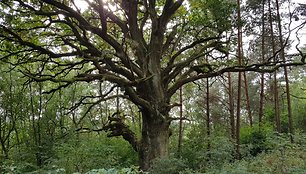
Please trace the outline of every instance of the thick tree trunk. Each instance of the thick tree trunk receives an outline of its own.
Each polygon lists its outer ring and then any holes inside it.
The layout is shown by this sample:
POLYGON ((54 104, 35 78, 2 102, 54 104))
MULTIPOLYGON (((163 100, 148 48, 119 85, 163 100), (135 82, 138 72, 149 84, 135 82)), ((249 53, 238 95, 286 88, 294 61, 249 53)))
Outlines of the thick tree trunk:
POLYGON ((169 113, 170 109, 169 104, 170 99, 167 96, 164 87, 162 83, 160 72, 159 73, 160 68, 152 68, 157 65, 158 60, 150 59, 154 61, 149 61, 148 76, 155 74, 151 79, 139 85, 137 89, 139 96, 149 102, 151 106, 145 107, 146 106, 141 107, 142 119, 142 136, 138 146, 139 160, 140 167, 143 171, 147 171, 151 167, 152 163, 155 159, 166 157, 168 156, 169 134, 169 128, 171 120, 169 118, 169 113))
POLYGON ((143 171, 147 171, 151 166, 153 161, 158 158, 168 157, 169 134, 169 127, 170 123, 160 119, 155 119, 159 116, 157 116, 153 113, 148 112, 147 110, 143 110, 142 113, 142 119, 143 123, 142 130, 142 137, 139 148, 139 160, 140 166, 143 171))
POLYGON ((130 143, 135 151, 138 152, 139 158, 139 164, 142 171, 148 171, 152 164, 155 159, 166 157, 168 156, 169 134, 170 133, 169 128, 170 124, 170 120, 168 116, 169 110, 162 105, 154 105, 154 103, 150 103, 157 109, 153 110, 150 108, 144 108, 140 107, 140 111, 142 115, 142 119, 141 132, 142 135, 140 140, 138 140, 135 134, 129 128, 120 117, 117 117, 117 113, 109 118, 109 123, 104 126, 102 130, 109 131, 108 137, 121 136, 130 143))

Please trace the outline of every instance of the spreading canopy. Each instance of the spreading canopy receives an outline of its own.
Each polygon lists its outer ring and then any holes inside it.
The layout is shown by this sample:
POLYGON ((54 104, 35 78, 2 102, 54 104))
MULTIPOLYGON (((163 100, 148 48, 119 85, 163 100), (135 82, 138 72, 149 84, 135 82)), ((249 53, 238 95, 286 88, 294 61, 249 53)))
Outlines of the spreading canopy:
MULTIPOLYGON (((82 0, 84 6, 80 6, 81 0, 1 0, 0 5, 0 60, 9 63, 31 79, 38 81, 49 81, 59 84, 52 92, 80 81, 90 82, 95 81, 108 81, 120 87, 125 93, 121 96, 133 102, 140 110, 142 114, 142 127, 141 138, 140 142, 120 118, 110 118, 110 124, 104 127, 114 136, 122 135, 133 147, 139 154, 141 168, 147 170, 150 166, 153 159, 168 155, 169 126, 173 118, 168 115, 173 105, 169 102, 177 90, 185 84, 204 78, 218 76, 225 72, 251 71, 264 72, 272 72, 283 66, 305 64, 304 59, 300 62, 268 62, 238 65, 236 60, 235 49, 230 49, 235 40, 233 29, 242 23, 235 21, 235 2, 220 0, 192 0, 188 1, 180 0, 82 0)), ((99 97, 105 98, 97 101, 104 101, 108 93, 99 97)))
POLYGON ((58 87, 51 91, 55 91, 79 81, 108 81, 121 87, 124 92, 124 97, 130 100, 141 108, 145 108, 152 113, 158 110, 162 113, 168 113, 171 108, 170 99, 180 87, 187 83, 200 79, 219 75, 225 72, 249 71, 272 72, 283 66, 304 64, 304 61, 296 63, 290 62, 267 62, 255 64, 238 65, 234 59, 224 59, 236 51, 230 48, 231 40, 235 39, 229 33, 235 26, 240 24, 234 21, 235 15, 235 2, 218 0, 185 1, 181 0, 129 0, 125 1, 111 0, 84 0, 81 7, 79 0, 63 0, 59 1, 49 0, 1 0, 0 7, 2 19, 0 21, 1 60, 9 63, 16 67, 27 76, 37 81, 49 81, 58 83, 58 87))
MULTIPOLYGON (((148 102, 138 97, 135 89, 137 85, 149 79, 159 78, 168 96, 172 96, 180 86, 203 77, 218 75, 227 70, 214 69, 218 67, 203 60, 205 57, 215 49, 219 49, 227 41, 221 38, 228 26, 224 27, 222 23, 229 24, 230 16, 229 10, 217 14, 216 3, 207 0, 205 7, 198 2, 187 3, 183 4, 183 0, 151 1, 105 1, 99 0, 82 2, 87 2, 88 7, 84 8, 79 6, 77 1, 72 0, 60 1, 43 0, 15 1, 6 0, 1 2, 1 14, 3 18, 0 25, 2 31, 0 35, 2 44, 2 53, 1 60, 9 62, 18 67, 26 75, 38 81, 62 82, 60 88, 77 81, 84 81, 105 80, 115 83, 124 88, 126 93, 132 101, 140 105, 150 106, 148 102), (204 73, 195 73, 194 69, 198 67, 208 67, 208 71, 204 73), (201 16, 187 10, 193 9, 203 9, 201 16), (225 16, 220 23, 221 15, 225 16), (31 66, 22 66, 26 64, 31 66)), ((233 7, 230 3, 220 1, 224 6, 233 7)))

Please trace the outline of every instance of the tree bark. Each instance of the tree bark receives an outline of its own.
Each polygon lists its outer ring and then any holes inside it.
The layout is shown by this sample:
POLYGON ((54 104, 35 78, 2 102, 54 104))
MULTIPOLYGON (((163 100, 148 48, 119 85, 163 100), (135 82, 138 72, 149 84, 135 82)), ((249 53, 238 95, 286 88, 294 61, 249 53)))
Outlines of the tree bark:
POLYGON ((235 118, 234 103, 233 92, 232 81, 231 74, 232 73, 228 72, 228 87, 229 101, 229 105, 230 119, 230 123, 231 137, 234 141, 235 138, 235 118))
POLYGON ((178 143, 178 148, 177 152, 179 157, 181 157, 182 147, 183 131, 183 99, 182 86, 179 91, 179 97, 180 103, 179 112, 180 110, 179 117, 179 128, 178 143))
POLYGON ((250 104, 250 100, 249 96, 248 83, 247 79, 246 72, 243 72, 244 84, 245 89, 246 105, 248 115, 250 127, 251 126, 252 128, 253 124, 253 120, 250 104))
MULTIPOLYGON (((260 94, 259 111, 259 126, 261 126, 262 122, 264 106, 264 90, 265 84, 264 73, 261 73, 260 84, 260 94)), ((265 60, 265 17, 264 19, 265 13, 265 0, 262 0, 262 28, 261 39, 262 37, 261 46, 261 55, 262 61, 264 64, 265 60)))
MULTIPOLYGON (((290 140, 292 144, 294 141, 293 136, 294 132, 292 116, 291 101, 290 91, 288 75, 288 71, 286 66, 284 67, 285 85, 287 102, 288 120, 289 131, 290 135, 290 140)), ((281 57, 283 61, 287 60, 285 58, 284 46, 285 46, 283 42, 282 32, 282 28, 280 15, 279 4, 279 0, 276 0, 277 19, 278 23, 279 40, 281 49, 280 54, 281 57)))
MULTIPOLYGON (((239 159, 241 158, 240 149, 240 124, 241 98, 241 94, 242 76, 242 72, 239 72, 238 75, 238 84, 237 99, 237 103, 236 128, 236 158, 239 159)), ((238 64, 241 65, 242 65, 243 52, 242 51, 242 32, 241 21, 240 4, 240 0, 237 0, 237 4, 238 26, 238 64)))
MULTIPOLYGON (((273 83, 274 102, 275 120, 276 130, 277 132, 281 132, 280 116, 279 103, 278 85, 277 80, 277 72, 274 72, 273 75, 274 80, 273 83)), ((269 17, 270 27, 272 46, 272 52, 274 56, 276 52, 276 45, 273 31, 272 15, 271 4, 271 0, 268 1, 269 5, 269 17)), ((274 63, 275 62, 277 61, 277 60, 275 55, 273 58, 274 63)))
POLYGON ((0 140, 1 145, 1 149, 4 156, 4 159, 9 159, 9 151, 7 146, 6 145, 6 141, 3 141, 2 137, 0 140))
POLYGON ((140 167, 143 171, 147 171, 151 166, 153 161, 156 159, 166 157, 168 156, 169 140, 169 128, 170 122, 165 121, 160 119, 154 119, 158 116, 154 115, 157 113, 150 113, 150 112, 146 110, 142 110, 142 137, 141 142, 139 148, 139 159, 140 167))
POLYGON ((210 103, 209 105, 210 99, 209 78, 206 78, 206 98, 207 96, 206 101, 206 131, 208 140, 207 145, 207 150, 210 151, 211 149, 211 144, 210 140, 211 132, 210 121, 211 123, 210 112, 210 103))

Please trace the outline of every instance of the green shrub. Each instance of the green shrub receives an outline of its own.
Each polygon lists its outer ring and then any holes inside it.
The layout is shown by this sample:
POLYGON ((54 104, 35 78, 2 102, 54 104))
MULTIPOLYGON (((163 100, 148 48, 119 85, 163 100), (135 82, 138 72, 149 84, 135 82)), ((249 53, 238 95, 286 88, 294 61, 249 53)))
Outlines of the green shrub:
POLYGON ((51 164, 65 169, 67 173, 79 172, 84 173, 92 169, 107 168, 122 168, 137 164, 137 158, 136 154, 131 147, 127 142, 120 138, 108 138, 103 134, 96 135, 95 133, 90 135, 82 135, 77 139, 65 142, 66 143, 61 144, 56 147, 57 158, 51 164))
POLYGON ((126 168, 118 169, 114 168, 106 169, 95 169, 91 170, 85 174, 140 174, 139 169, 138 167, 132 166, 134 167, 126 168))
POLYGON ((241 142, 242 146, 247 147, 247 148, 249 152, 252 156, 256 156, 261 153, 269 149, 269 147, 267 144, 267 136, 271 131, 272 133, 272 129, 270 125, 262 125, 260 128, 259 125, 256 125, 252 127, 243 127, 241 130, 241 142))
MULTIPOLYGON (((224 163, 224 165, 219 168, 211 168, 205 173, 214 174, 260 174, 264 173, 269 174, 277 174, 281 173, 285 174, 299 174, 306 173, 306 148, 302 145, 287 143, 286 142, 278 146, 274 146, 275 148, 265 152, 259 154, 255 157, 247 158, 233 162, 228 163, 224 163)), ((278 139, 274 138, 275 144, 279 143, 279 139, 282 139, 282 137, 278 139)), ((268 141, 273 141, 272 138, 268 137, 268 141)))
POLYGON ((197 170, 199 169, 206 170, 206 168, 210 168, 222 166, 225 163, 232 161, 234 158, 233 154, 235 149, 233 143, 229 137, 225 136, 224 137, 224 133, 214 132, 209 139, 204 132, 200 129, 195 129, 188 132, 187 137, 184 141, 182 151, 182 158, 186 160, 189 168, 197 170), (208 142, 210 142, 210 149, 208 149, 208 142))
POLYGON ((1 173, 16 174, 20 174, 32 172, 37 170, 38 168, 38 167, 30 163, 24 162, 15 162, 7 160, 5 160, 0 167, 0 169, 1 173))
POLYGON ((175 158, 171 156, 167 158, 156 159, 155 161, 154 161, 149 173, 152 174, 178 174, 179 172, 183 171, 187 168, 186 161, 183 160, 178 158, 175 158))

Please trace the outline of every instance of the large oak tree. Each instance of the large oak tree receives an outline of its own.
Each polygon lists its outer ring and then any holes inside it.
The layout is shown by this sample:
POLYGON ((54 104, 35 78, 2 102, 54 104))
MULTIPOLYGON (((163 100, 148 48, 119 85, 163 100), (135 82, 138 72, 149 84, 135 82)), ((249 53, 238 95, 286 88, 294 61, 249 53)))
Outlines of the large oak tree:
MULTIPOLYGON (((84 0, 81 7, 77 0, 2 0, 0 4, 0 22, 1 60, 9 63, 16 67, 27 76, 37 81, 47 81, 58 83, 58 87, 51 92, 81 81, 91 82, 96 81, 108 81, 120 87, 124 95, 119 95, 134 103, 139 109, 142 115, 142 127, 141 138, 137 138, 120 117, 109 118, 109 124, 102 128, 111 132, 109 136, 123 136, 139 154, 140 165, 142 169, 147 170, 154 158, 168 156, 169 130, 169 125, 175 118, 168 114, 174 105, 171 101, 172 96, 185 84, 204 78, 217 76, 225 72, 256 71, 261 72, 272 72, 282 66, 302 63, 267 62, 249 65, 237 65, 225 62, 224 56, 230 51, 224 47, 227 42, 223 31, 231 29, 230 17, 234 8, 228 1, 216 0, 190 1, 176 0, 84 0), (206 57, 210 57, 210 62, 206 61, 206 57)), ((99 97, 107 99, 105 95, 99 97)))

